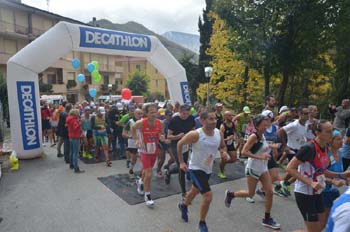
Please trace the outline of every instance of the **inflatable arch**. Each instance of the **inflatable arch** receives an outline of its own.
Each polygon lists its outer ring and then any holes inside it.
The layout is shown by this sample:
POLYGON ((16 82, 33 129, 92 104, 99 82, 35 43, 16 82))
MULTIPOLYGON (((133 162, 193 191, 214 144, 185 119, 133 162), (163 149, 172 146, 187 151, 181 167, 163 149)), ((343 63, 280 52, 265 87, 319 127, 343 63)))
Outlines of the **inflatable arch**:
POLYGON ((57 61, 57 60, 71 51, 85 52, 146 58, 166 78, 171 99, 175 99, 181 103, 189 103, 190 99, 187 80, 185 70, 161 43, 156 37, 108 30, 64 22, 60 22, 53 27, 9 59, 7 66, 7 83, 9 99, 11 130, 11 136, 13 149, 17 152, 17 156, 22 159, 27 159, 39 157, 42 151, 42 140, 39 87, 38 82, 38 74, 57 61))

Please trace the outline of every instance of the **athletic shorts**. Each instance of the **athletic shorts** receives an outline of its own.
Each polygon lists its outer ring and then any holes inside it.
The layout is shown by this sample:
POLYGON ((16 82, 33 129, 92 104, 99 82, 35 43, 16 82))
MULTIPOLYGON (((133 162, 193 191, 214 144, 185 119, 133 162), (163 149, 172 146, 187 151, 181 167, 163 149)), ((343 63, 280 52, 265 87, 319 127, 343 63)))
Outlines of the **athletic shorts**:
POLYGON ((169 149, 170 145, 169 147, 169 144, 166 144, 162 142, 159 142, 158 145, 159 149, 165 150, 164 151, 169 149))
POLYGON ((211 189, 209 183, 209 179, 211 174, 207 174, 207 173, 201 170, 189 170, 189 172, 193 185, 198 189, 201 194, 204 194, 211 191, 211 189))
POLYGON ((273 156, 271 156, 271 157, 268 161, 268 168, 269 170, 274 168, 278 168, 279 167, 275 160, 273 156))
POLYGON ((137 154, 138 149, 136 148, 127 148, 128 151, 133 154, 137 154))
POLYGON ((291 161, 294 156, 298 153, 298 150, 296 149, 292 149, 290 150, 294 151, 294 155, 293 153, 289 154, 286 154, 286 155, 288 159, 288 161, 291 161))
POLYGON ((247 177, 249 176, 254 178, 258 180, 259 180, 259 178, 267 171, 260 172, 255 170, 251 168, 245 168, 245 176, 247 177))
POLYGON ((331 208, 333 205, 334 200, 338 198, 340 195, 339 191, 337 190, 338 191, 334 191, 324 192, 322 193, 323 197, 324 205, 325 208, 331 208))
POLYGON ((94 140, 95 138, 95 144, 96 146, 101 145, 107 145, 108 141, 108 137, 105 135, 95 135, 94 140))
POLYGON ((50 120, 44 119, 42 119, 42 129, 45 130, 51 129, 51 127, 50 120))
POLYGON ((232 144, 228 145, 226 145, 227 147, 227 151, 236 151, 234 144, 233 142, 232 144))
POLYGON ((152 169, 157 159, 157 154, 141 154, 141 162, 144 170, 147 169, 152 169))
POLYGON ((315 222, 319 221, 319 219, 318 214, 323 213, 325 210, 323 196, 323 194, 309 195, 301 193, 295 192, 295 197, 297 205, 304 219, 304 221, 311 222, 315 222))

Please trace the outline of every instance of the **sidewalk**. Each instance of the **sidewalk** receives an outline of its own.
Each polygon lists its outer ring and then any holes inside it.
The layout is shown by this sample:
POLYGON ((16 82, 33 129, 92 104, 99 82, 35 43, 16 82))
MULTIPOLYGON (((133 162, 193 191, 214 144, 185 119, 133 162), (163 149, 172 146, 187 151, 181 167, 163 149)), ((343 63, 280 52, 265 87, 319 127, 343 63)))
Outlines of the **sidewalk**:
MULTIPOLYGON (((197 231, 200 197, 199 195, 189 208, 189 223, 181 222, 177 204, 181 198, 177 195, 157 200, 155 209, 149 209, 143 204, 131 206, 122 200, 101 183, 97 178, 119 173, 126 173, 125 160, 114 161, 112 168, 107 168, 104 163, 86 165, 80 161, 80 167, 87 172, 80 174, 74 174, 64 162, 62 158, 56 158, 56 148, 45 147, 46 157, 38 159, 20 161, 20 171, 5 173, 0 182, 0 216, 3 220, 0 224, 0 231, 13 232, 27 231, 32 232, 97 232, 119 231, 180 232, 197 231)), ((264 211, 264 201, 258 196, 253 197, 257 201, 253 204, 247 202, 243 199, 234 199, 231 208, 227 209, 223 203, 224 192, 226 188, 237 190, 247 188, 245 178, 212 186, 214 198, 207 219, 207 223, 210 231, 230 232, 235 231, 249 232, 260 231, 273 231, 260 225, 264 211)), ((293 198, 282 198, 274 196, 272 215, 282 226, 282 231, 292 231, 303 227, 303 221, 293 198)), ((172 181, 177 181, 177 177, 173 177, 172 181)))

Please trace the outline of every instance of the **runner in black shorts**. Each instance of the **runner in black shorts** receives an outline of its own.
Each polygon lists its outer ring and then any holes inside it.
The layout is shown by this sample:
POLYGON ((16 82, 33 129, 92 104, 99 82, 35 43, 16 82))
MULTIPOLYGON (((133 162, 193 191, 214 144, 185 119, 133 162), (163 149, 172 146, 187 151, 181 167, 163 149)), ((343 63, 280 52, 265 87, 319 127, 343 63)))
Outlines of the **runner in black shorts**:
POLYGON ((228 153, 230 157, 221 157, 220 168, 218 175, 220 178, 225 179, 226 177, 224 170, 226 164, 235 162, 237 160, 237 156, 235 147, 234 140, 236 136, 236 129, 232 121, 233 119, 233 114, 229 111, 225 111, 224 116, 224 121, 221 125, 220 127, 220 131, 222 135, 224 138, 225 144, 227 148, 227 153, 228 153))

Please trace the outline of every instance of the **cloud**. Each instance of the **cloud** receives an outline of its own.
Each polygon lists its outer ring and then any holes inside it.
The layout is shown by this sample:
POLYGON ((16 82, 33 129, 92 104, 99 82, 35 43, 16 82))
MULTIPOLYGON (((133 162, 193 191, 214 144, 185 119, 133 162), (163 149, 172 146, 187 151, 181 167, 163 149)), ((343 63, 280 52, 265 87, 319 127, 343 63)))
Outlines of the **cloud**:
MULTIPOLYGON (((198 17, 202 14, 202 10, 205 6, 205 0, 179 0, 175 1, 165 0, 126 0, 101 0, 97 1, 75 0, 51 0, 49 6, 49 11, 58 14, 84 22, 91 21, 93 16, 99 19, 105 18, 115 23, 125 23, 129 21, 134 21, 143 25, 157 33, 163 33, 167 31, 180 31, 194 34, 198 34, 198 17)), ((46 0, 22 0, 23 3, 46 10, 47 10, 46 0)))

